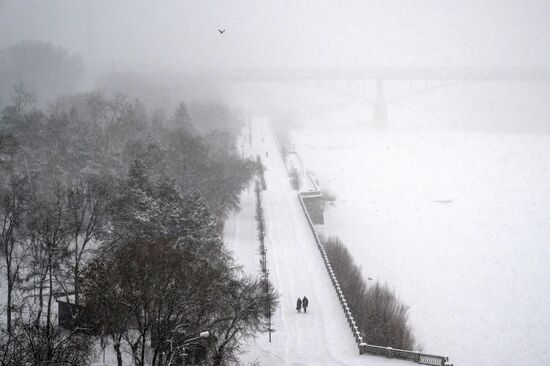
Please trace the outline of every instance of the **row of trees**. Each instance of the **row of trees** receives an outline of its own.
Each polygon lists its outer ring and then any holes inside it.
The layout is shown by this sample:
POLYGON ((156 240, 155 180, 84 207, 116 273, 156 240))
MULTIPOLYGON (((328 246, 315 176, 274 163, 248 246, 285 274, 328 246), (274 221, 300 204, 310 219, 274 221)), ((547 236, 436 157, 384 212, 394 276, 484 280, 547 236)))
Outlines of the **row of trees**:
POLYGON ((411 350, 415 348, 415 340, 410 326, 408 322, 408 308, 386 284, 383 285, 377 282, 373 285, 368 286, 362 276, 360 267, 355 264, 348 250, 338 238, 330 237, 325 244, 328 256, 340 284, 345 297, 365 341, 369 344, 386 347, 391 347, 400 349, 411 350))
MULTIPOLYGON (((267 263, 267 250, 265 244, 265 236, 267 235, 267 231, 265 222, 265 218, 262 201, 262 184, 259 178, 255 180, 255 194, 256 202, 255 209, 256 213, 255 216, 257 236, 259 243, 260 266, 262 282, 265 293, 267 297, 266 300, 265 315, 267 319, 267 330, 269 334, 269 341, 271 344, 271 335, 274 330, 271 326, 271 317, 273 309, 269 304, 271 300, 270 300, 274 295, 274 290, 269 280, 269 271, 267 263)), ((258 175, 263 174, 263 166, 260 162, 258 175)))
POLYGON ((33 108, 33 95, 22 88, 17 88, 12 103, 3 110, 0 126, 0 241, 3 277, 7 284, 1 303, 5 321, 0 324, 0 365, 44 365, 60 363, 80 365, 89 363, 98 337, 104 345, 111 344, 121 366, 127 353, 136 365, 161 365, 168 357, 172 359, 185 348, 192 362, 220 365, 235 356, 241 339, 265 328, 265 309, 276 306, 276 295, 267 293, 261 280, 244 276, 224 248, 221 235, 224 220, 230 211, 238 209, 238 193, 248 185, 255 171, 255 162, 239 158, 231 143, 220 144, 216 141, 235 141, 231 133, 218 131, 201 136, 185 105, 181 103, 170 119, 164 113, 149 113, 141 102, 128 100, 122 93, 108 97, 98 92, 65 97, 46 110, 33 108), (57 325, 56 299, 71 304, 72 329, 64 330, 57 325), (190 353, 188 340, 204 329, 212 333, 206 344, 198 344, 190 353))
POLYGON ((289 172, 291 187, 296 191, 300 190, 301 184, 301 177, 300 173, 296 167, 292 164, 291 164, 289 172))

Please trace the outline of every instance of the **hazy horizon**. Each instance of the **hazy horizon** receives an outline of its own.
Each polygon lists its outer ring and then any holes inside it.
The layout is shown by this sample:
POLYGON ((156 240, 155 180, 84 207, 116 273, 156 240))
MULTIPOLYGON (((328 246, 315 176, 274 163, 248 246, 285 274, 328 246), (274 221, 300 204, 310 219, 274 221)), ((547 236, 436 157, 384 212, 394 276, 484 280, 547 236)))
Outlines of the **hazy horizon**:
POLYGON ((219 69, 257 67, 334 67, 341 68, 394 66, 399 67, 542 67, 550 65, 550 28, 546 25, 550 16, 550 2, 538 1, 455 1, 451 2, 429 1, 348 1, 342 2, 320 1, 236 1, 228 2, 206 1, 171 1, 161 2, 124 0, 115 2, 62 0, 48 1, 5 1, 0 1, 0 49, 26 39, 45 41, 83 55, 87 70, 107 70, 149 72, 179 71, 189 68, 210 68, 219 69), (217 29, 226 29, 222 35, 217 29))

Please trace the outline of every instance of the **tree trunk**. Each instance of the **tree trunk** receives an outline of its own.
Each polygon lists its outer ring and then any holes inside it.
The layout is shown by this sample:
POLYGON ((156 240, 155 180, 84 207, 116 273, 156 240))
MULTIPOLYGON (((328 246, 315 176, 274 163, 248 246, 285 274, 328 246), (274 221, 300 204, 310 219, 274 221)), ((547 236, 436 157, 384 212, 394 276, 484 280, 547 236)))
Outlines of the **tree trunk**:
POLYGON ((7 284, 7 309, 6 313, 7 319, 7 331, 9 337, 12 333, 12 300, 13 282, 14 277, 12 277, 11 268, 11 259, 9 255, 9 251, 7 249, 7 242, 6 245, 6 251, 5 255, 7 279, 8 283, 7 284))
POLYGON ((117 360, 117 366, 122 366, 122 358, 120 348, 120 343, 114 343, 113 347, 114 347, 115 352, 117 360))
POLYGON ((5 217, 4 222, 4 226, 2 230, 1 237, 3 243, 6 269, 7 287, 7 294, 6 329, 9 337, 12 335, 12 309, 13 305, 12 303, 13 299, 12 294, 17 277, 18 265, 15 266, 15 273, 13 273, 13 263, 15 242, 13 238, 13 219, 7 220, 5 217), (7 227, 6 225, 6 221, 8 221, 7 227))
POLYGON ((162 355, 163 354, 159 353, 159 346, 155 347, 152 360, 151 365, 154 366, 157 364, 157 358, 158 360, 158 365, 162 365, 162 355))
POLYGON ((217 350, 216 353, 213 358, 213 366, 219 366, 222 364, 223 360, 223 358, 224 346, 220 346, 217 350))
POLYGON ((141 355, 141 366, 145 366, 145 357, 146 339, 146 334, 144 331, 142 334, 141 355))
POLYGON ((52 267, 50 263, 48 270, 49 282, 48 287, 49 285, 49 290, 47 306, 47 318, 46 327, 48 336, 49 338, 51 327, 51 312, 52 308, 53 286, 53 280, 52 267))
POLYGON ((43 297, 44 283, 47 275, 46 271, 43 276, 41 276, 39 284, 39 306, 36 318, 36 325, 37 329, 40 325, 40 322, 43 310, 44 301, 43 297))
MULTIPOLYGON (((74 277, 75 307, 75 314, 73 314, 74 317, 76 321, 78 321, 79 315, 79 304, 80 306, 79 299, 80 290, 79 281, 79 266, 78 259, 76 259, 75 262, 74 273, 74 277)), ((77 256, 77 254, 74 255, 77 256)))
POLYGON ((52 332, 52 326, 51 321, 53 290, 53 278, 52 267, 50 263, 48 270, 49 274, 49 289, 47 309, 46 335, 48 344, 47 347, 47 360, 51 360, 53 355, 52 332))
POLYGON ((10 278, 8 277, 7 301, 7 312, 6 310, 7 318, 7 330, 8 336, 12 336, 12 298, 13 284, 10 278))

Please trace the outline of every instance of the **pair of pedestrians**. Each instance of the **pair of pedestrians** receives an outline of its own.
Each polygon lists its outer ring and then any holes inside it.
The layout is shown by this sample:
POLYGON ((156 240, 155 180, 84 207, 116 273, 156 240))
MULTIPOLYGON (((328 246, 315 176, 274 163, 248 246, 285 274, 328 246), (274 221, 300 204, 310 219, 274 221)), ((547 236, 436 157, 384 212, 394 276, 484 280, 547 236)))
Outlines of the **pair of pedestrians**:
POLYGON ((296 305, 296 310, 300 313, 302 308, 304 309, 304 313, 307 313, 307 309, 309 301, 308 300, 306 296, 304 296, 303 299, 298 298, 296 305))

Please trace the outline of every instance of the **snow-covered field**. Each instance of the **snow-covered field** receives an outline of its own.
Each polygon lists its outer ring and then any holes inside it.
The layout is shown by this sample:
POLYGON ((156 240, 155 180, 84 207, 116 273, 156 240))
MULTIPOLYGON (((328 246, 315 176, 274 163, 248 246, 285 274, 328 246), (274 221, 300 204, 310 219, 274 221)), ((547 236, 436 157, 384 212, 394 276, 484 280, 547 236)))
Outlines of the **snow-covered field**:
POLYGON ((291 130, 291 136, 306 167, 319 178, 321 186, 335 192, 338 201, 326 211, 324 232, 338 236, 345 242, 366 275, 388 283, 410 307, 410 319, 419 343, 426 352, 447 355, 455 365, 547 365, 550 358, 550 196, 550 134, 532 134, 550 127, 549 85, 483 83, 475 86, 457 86, 419 95, 388 106, 390 128, 381 130, 370 129, 357 118, 357 110, 342 110, 322 118, 301 121, 301 127, 291 130), (523 129, 532 133, 510 133, 523 129))

